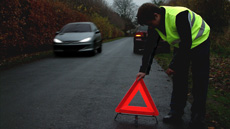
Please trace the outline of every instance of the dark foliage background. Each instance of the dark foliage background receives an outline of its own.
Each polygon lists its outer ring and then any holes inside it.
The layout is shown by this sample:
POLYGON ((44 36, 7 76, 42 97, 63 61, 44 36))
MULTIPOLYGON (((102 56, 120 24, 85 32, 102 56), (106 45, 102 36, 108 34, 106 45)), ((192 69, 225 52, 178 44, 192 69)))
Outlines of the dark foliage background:
POLYGON ((50 50, 52 50, 52 41, 55 35, 55 32, 62 28, 61 27, 70 22, 91 21, 95 23, 101 31, 104 39, 119 37, 125 34, 121 31, 124 26, 123 21, 117 14, 107 7, 106 3, 102 0, 92 0, 90 3, 90 0, 80 1, 82 0, 74 1, 69 1, 61 0, 63 1, 51 0, 2 0, 0 6, 1 23, 0 26, 0 63, 9 58, 21 55, 50 50), (85 3, 79 3, 84 1, 85 3), (86 3, 88 1, 88 6, 86 3))

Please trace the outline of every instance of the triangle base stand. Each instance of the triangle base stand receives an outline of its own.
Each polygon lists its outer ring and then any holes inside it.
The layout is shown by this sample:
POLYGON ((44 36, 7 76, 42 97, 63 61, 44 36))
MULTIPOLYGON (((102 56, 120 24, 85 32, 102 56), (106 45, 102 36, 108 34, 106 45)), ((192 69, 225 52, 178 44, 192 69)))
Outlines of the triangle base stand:
POLYGON ((119 114, 120 115, 126 115, 135 116, 135 125, 137 128, 138 124, 138 116, 149 117, 154 117, 156 121, 156 124, 158 124, 158 121, 156 116, 153 116, 141 115, 129 114, 117 113, 114 119, 116 122, 116 120, 119 114))

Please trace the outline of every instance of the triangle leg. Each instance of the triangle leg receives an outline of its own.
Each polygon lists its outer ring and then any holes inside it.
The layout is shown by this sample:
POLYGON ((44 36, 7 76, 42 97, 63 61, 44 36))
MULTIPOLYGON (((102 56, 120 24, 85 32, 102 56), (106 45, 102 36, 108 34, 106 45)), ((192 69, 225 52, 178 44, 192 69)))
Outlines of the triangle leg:
POLYGON ((120 113, 117 113, 114 119, 116 122, 116 119, 119 114, 120 113))

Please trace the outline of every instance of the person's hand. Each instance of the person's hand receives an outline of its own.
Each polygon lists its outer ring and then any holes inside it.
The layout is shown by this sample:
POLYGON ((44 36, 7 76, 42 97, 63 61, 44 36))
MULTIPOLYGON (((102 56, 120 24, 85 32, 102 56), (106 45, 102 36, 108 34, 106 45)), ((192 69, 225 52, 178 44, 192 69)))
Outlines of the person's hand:
POLYGON ((138 81, 143 78, 144 78, 146 74, 142 72, 140 72, 135 76, 137 77, 137 81, 138 81))
POLYGON ((169 68, 168 68, 166 72, 169 76, 176 73, 175 72, 175 71, 169 68))

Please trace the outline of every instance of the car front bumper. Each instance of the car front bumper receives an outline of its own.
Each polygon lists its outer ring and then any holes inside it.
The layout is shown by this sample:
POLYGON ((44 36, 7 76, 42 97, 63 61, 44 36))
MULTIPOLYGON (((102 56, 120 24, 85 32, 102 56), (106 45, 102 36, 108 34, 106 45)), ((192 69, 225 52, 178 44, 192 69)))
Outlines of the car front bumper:
POLYGON ((53 51, 56 52, 81 52, 88 51, 92 51, 94 50, 93 43, 77 43, 79 44, 73 43, 65 43, 61 44, 55 43, 53 45, 53 51))

